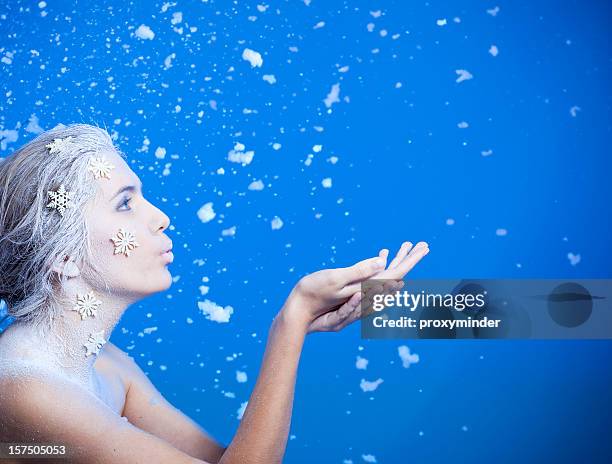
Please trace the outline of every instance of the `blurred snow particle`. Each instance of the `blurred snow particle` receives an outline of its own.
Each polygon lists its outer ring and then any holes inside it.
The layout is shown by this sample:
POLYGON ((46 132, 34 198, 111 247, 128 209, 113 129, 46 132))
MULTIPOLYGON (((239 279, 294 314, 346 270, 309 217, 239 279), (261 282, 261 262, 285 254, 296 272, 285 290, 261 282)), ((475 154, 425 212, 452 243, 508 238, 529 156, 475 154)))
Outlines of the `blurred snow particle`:
POLYGON ((581 256, 580 254, 576 254, 576 255, 571 252, 569 252, 567 256, 569 260, 571 265, 574 266, 578 264, 581 260, 581 256))
POLYGON ((443 19, 438 19, 436 22, 437 25, 440 26, 445 26, 447 24, 447 20, 445 18, 443 19))
POLYGON ((323 100, 327 108, 331 107, 333 103, 337 103, 341 101, 339 99, 340 87, 340 83, 335 83, 337 84, 333 84, 331 89, 326 98, 323 100))
POLYGON ((461 430, 465 432, 466 431, 468 431, 468 427, 465 425, 464 424, 461 428, 461 430))
POLYGON ((379 378, 377 380, 373 381, 366 381, 366 380, 362 378, 360 384, 360 388, 365 392, 375 391, 382 382, 383 384, 383 379, 379 378))
POLYGON ((197 304, 199 309, 206 318, 212 321, 220 323, 225 323, 229 322, 231 314, 233 314, 233 307, 228 305, 224 308, 209 300, 205 299, 204 301, 198 301, 197 304))
POLYGON ((279 143, 274 143, 272 146, 273 149, 277 151, 283 146, 279 143))
POLYGON ((314 145, 312 148, 313 152, 317 153, 321 152, 322 148, 322 145, 318 144, 319 145, 314 145))
POLYGON ((409 368, 411 364, 415 364, 419 362, 419 354, 410 354, 410 349, 406 345, 402 345, 398 347, 398 353, 402 361, 402 366, 405 368, 409 368))
POLYGON ((446 225, 447 225, 451 226, 455 224, 455 220, 452 218, 448 218, 446 221, 446 225))
POLYGON ((464 129, 465 128, 469 127, 469 124, 467 122, 463 121, 462 121, 457 124, 458 128, 464 129))
POLYGON ((172 61, 175 57, 176 59, 176 53, 173 53, 169 55, 164 59, 164 69, 168 70, 171 66, 172 68, 172 61))
POLYGON ((166 149, 163 147, 157 147, 155 151, 155 157, 159 159, 163 159, 165 157, 166 153, 166 149))
POLYGON ((245 48, 242 55, 243 60, 249 61, 251 65, 251 67, 261 67, 263 63, 263 60, 260 53, 257 52, 248 48, 245 48))
POLYGON ((242 383, 248 382, 247 381, 247 376, 246 372, 236 370, 236 378, 237 382, 242 383))
POLYGON ((357 356, 356 363, 356 365, 355 363, 357 369, 365 370, 369 361, 365 358, 363 358, 359 356, 357 356))
POLYGON ((368 454, 367 455, 363 454, 361 456, 364 461, 370 463, 377 463, 376 457, 374 455, 368 454))
POLYGON ((43 132, 44 130, 39 124, 39 120, 37 116, 35 114, 31 114, 31 115, 28 121, 28 125, 25 128, 26 132, 38 134, 43 132))
POLYGON ((272 219, 271 224, 272 231, 273 230, 277 230, 283 227, 283 221, 277 216, 276 216, 272 219))
POLYGON ((181 23, 183 19, 182 12, 174 12, 172 16, 171 23, 173 25, 175 25, 181 23))
POLYGON ((459 76, 456 80, 457 83, 463 82, 463 81, 472 79, 473 75, 468 71, 463 69, 457 69, 459 70, 455 70, 456 74, 459 76))
POLYGON ((274 84, 276 83, 276 79, 274 75, 270 74, 266 74, 262 76, 263 80, 269 83, 270 84, 274 84))
POLYGON ((142 24, 136 29, 135 34, 137 38, 144 40, 151 40, 154 38, 155 34, 151 29, 149 26, 142 24))
POLYGON ((378 10, 374 11, 370 11, 370 15, 375 18, 376 18, 380 17, 382 13, 381 10, 378 10))
POLYGON ((581 108, 577 106, 574 106, 569 109, 571 110, 569 110, 572 117, 576 117, 578 111, 581 111, 581 108))
POLYGON ((319 29, 325 26, 325 22, 324 21, 320 21, 312 28, 315 29, 319 29))
POLYGON ((245 152, 245 147, 242 143, 236 142, 234 148, 228 152, 228 160, 236 163, 240 163, 244 166, 250 164, 252 160, 255 153, 253 150, 245 152))
POLYGON ((481 151, 481 155, 485 157, 488 156, 490 156, 493 152, 493 151, 489 149, 490 150, 487 150, 481 151))
POLYGON ((332 179, 330 178, 324 178, 322 181, 322 186, 325 188, 331 188, 332 186, 332 179))
POLYGON ((198 210, 197 215, 200 220, 204 223, 206 223, 212 220, 216 215, 216 214, 213 209, 213 202, 209 202, 205 204, 198 210))
POLYGON ((237 419, 240 420, 242 419, 244 412, 248 404, 248 401, 244 402, 242 402, 240 407, 237 411, 237 419))
POLYGON ((503 228, 500 228, 496 229, 496 235, 499 236, 506 236, 507 234, 507 230, 503 228))
POLYGON ((248 187, 248 190, 256 191, 260 191, 264 189, 264 185, 262 181, 261 180, 257 180, 250 183, 248 187))
POLYGON ((232 226, 232 227, 222 230, 222 236, 235 236, 236 232, 236 226, 232 226))
POLYGON ((499 11, 500 11, 500 7, 498 6, 495 7, 491 9, 488 9, 486 10, 488 14, 490 14, 492 16, 496 16, 499 11))
POLYGON ((489 53, 494 57, 496 57, 497 56, 499 52, 497 46, 493 45, 491 45, 489 49, 489 53))
POLYGON ((11 143, 17 141, 19 135, 17 130, 13 130, 9 129, 3 130, 0 129, 0 149, 2 150, 6 150, 7 148, 8 143, 11 143))

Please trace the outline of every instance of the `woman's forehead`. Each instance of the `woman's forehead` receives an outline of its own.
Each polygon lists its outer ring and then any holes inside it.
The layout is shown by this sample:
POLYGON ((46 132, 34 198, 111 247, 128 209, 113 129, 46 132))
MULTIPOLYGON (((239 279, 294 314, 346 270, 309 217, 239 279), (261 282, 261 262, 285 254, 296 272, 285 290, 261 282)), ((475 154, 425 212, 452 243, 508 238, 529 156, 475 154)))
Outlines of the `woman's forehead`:
POLYGON ((140 179, 128 165, 122 157, 115 153, 105 153, 103 156, 115 166, 110 173, 109 179, 105 178, 98 180, 105 199, 110 200, 114 197, 119 190, 127 186, 133 186, 137 188, 140 184, 140 179))

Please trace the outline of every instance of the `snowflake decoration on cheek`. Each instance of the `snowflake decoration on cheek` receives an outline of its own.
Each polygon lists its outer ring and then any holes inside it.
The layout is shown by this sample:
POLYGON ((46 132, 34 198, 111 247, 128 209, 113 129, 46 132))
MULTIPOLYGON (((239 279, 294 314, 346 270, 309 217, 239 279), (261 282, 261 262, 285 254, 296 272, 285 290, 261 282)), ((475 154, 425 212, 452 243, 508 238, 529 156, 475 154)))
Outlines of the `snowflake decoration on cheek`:
POLYGON ((49 153, 53 154, 54 153, 58 153, 64 150, 65 148, 70 146, 74 137, 70 136, 62 139, 61 138, 55 139, 50 143, 44 146, 49 149, 49 153))
POLYGON ((97 315, 98 308, 102 303, 101 301, 95 298, 93 290, 83 295, 77 295, 77 303, 72 309, 80 314, 82 320, 89 316, 94 317, 97 315))
POLYGON ((126 231, 122 228, 120 228, 117 234, 110 239, 114 242, 115 249, 113 254, 125 254, 126 257, 129 257, 131 251, 137 247, 140 246, 137 242, 134 235, 130 232, 126 231))
POLYGON ((95 157, 90 159, 88 166, 88 171, 92 172, 95 179, 104 178, 110 179, 110 171, 116 167, 109 162, 103 157, 95 157))
POLYGON ((73 206, 72 200, 73 192, 69 192, 65 190, 64 184, 61 184, 57 191, 48 190, 48 194, 50 201, 51 199, 50 203, 46 205, 48 208, 52 208, 57 209, 61 216, 63 217, 64 211, 69 207, 73 206))
POLYGON ((90 334, 87 342, 83 345, 86 349, 86 357, 93 354, 98 354, 103 345, 107 342, 104 338, 104 331, 102 330, 98 332, 90 334))

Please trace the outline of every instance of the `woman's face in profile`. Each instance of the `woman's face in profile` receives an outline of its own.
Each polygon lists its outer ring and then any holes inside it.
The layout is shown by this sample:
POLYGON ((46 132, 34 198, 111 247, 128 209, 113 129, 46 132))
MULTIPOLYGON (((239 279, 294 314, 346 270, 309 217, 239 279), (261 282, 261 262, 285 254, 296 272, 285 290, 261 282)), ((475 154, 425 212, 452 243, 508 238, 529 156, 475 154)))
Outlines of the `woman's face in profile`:
MULTIPOLYGON (((173 279, 167 267, 173 258, 171 253, 161 254, 172 246, 172 242, 164 232, 171 222, 167 215, 143 197, 141 181, 117 152, 105 152, 100 155, 116 167, 110 171, 110 179, 103 177, 95 180, 98 184, 100 191, 98 196, 88 206, 87 216, 94 263, 104 275, 108 284, 117 296, 123 295, 129 298, 140 298, 169 288, 173 279), (132 234, 139 246, 131 250, 128 257, 124 253, 115 254, 115 244, 111 238, 117 237, 120 227, 132 234)), ((101 286, 102 282, 90 282, 93 288, 101 286)))

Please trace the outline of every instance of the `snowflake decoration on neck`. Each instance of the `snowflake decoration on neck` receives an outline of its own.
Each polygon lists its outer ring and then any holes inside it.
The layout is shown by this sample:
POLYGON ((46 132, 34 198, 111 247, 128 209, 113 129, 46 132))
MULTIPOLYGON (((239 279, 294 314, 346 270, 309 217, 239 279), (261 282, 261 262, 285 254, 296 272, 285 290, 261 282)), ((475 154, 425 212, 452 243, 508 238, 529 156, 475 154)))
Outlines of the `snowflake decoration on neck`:
POLYGON ((91 333, 86 343, 83 345, 86 349, 86 357, 93 354, 98 354, 103 345, 107 342, 104 338, 104 331, 102 330, 96 333, 91 333))
POLYGON ((77 311, 80 315, 82 320, 89 316, 94 318, 97 314, 98 308, 102 303, 101 301, 95 298, 93 290, 87 293, 82 295, 77 295, 77 302, 73 309, 75 311, 77 311))
POLYGON ((90 159, 88 166, 88 171, 92 172, 95 179, 104 178, 110 179, 110 171, 116 167, 109 162, 103 157, 94 157, 90 159))
POLYGON ((57 210, 63 218, 64 211, 68 208, 74 206, 71 200, 72 200, 73 192, 66 191, 64 184, 61 184, 57 191, 50 190, 48 193, 49 198, 51 201, 46 206, 49 208, 53 208, 57 210))
POLYGON ((137 247, 140 246, 137 242, 134 235, 130 232, 120 228, 116 235, 110 239, 114 242, 115 249, 113 254, 125 254, 126 257, 129 257, 131 251, 137 247))
POLYGON ((49 149, 49 153, 53 154, 63 151, 66 147, 70 146, 74 137, 69 136, 62 139, 60 138, 55 139, 50 143, 44 146, 49 149))

